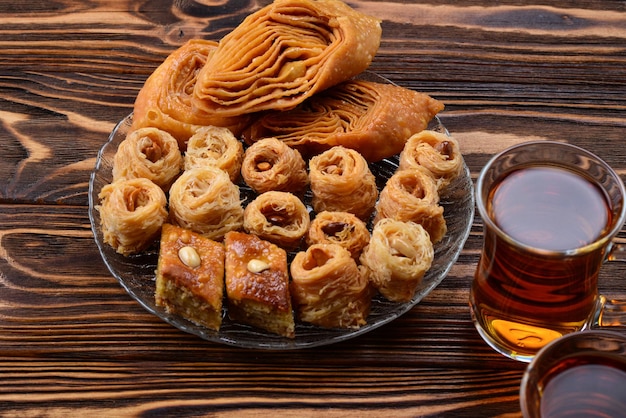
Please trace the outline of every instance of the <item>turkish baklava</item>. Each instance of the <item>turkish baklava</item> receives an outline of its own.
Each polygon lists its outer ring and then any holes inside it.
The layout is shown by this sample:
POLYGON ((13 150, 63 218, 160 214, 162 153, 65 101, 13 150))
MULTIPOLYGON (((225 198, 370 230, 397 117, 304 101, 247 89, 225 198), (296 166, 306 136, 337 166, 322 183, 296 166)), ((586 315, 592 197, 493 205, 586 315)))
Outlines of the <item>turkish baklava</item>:
POLYGON ((222 309, 224 289, 224 278, 225 268, 224 264, 225 252, 222 244, 186 229, 169 224, 164 224, 162 231, 156 277, 155 301, 157 306, 164 307, 168 313, 178 315, 196 324, 218 331, 222 322, 222 309))
POLYGON ((231 320, 250 325, 292 339, 295 335, 295 326, 291 303, 286 251, 276 245, 251 234, 233 231, 226 234, 224 241, 226 253, 225 263, 226 271, 225 279, 228 307, 228 314, 231 320))

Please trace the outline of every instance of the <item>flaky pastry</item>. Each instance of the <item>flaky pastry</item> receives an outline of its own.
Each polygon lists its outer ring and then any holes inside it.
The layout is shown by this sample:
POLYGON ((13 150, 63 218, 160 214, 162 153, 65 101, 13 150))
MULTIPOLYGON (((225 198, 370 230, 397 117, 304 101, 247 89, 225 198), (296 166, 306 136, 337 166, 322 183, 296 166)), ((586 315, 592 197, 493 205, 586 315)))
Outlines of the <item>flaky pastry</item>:
POLYGON ((390 218, 406 222, 411 221, 422 225, 430 235, 431 242, 435 243, 441 240, 447 231, 447 227, 444 215, 444 208, 439 205, 439 196, 436 183, 432 176, 425 168, 418 168, 399 170, 390 177, 380 193, 380 197, 376 205, 376 215, 374 219, 374 224, 385 218, 390 218))
POLYGON ((177 139, 181 151, 185 150, 187 141, 200 126, 218 126, 230 128, 237 135, 248 122, 248 118, 240 115, 228 117, 218 113, 205 111, 197 108, 192 104, 193 91, 197 81, 197 75, 217 46, 216 42, 200 39, 191 39, 170 54, 166 58, 147 79, 136 98, 133 110, 133 122, 131 130, 135 130, 143 127, 156 127, 168 132, 177 139))
POLYGON ((378 49, 381 36, 380 20, 356 11, 340 0, 276 0, 270 4, 245 18, 243 22, 223 38, 199 74, 194 93, 196 105, 205 112, 221 114, 228 117, 271 109, 285 110, 290 109, 316 93, 359 74, 369 66, 378 49))
POLYGON ((440 191, 446 188, 452 180, 460 175, 463 168, 463 159, 458 142, 452 137, 445 134, 429 130, 425 130, 410 137, 400 155, 399 160, 399 169, 415 168, 420 166, 425 168, 432 174, 436 181, 438 189, 440 191))
POLYGON ((243 159, 243 144, 233 134, 229 129, 221 127, 209 126, 200 128, 189 139, 184 157, 184 169, 189 170, 193 168, 210 165, 218 167, 228 173, 230 179, 235 183, 238 181, 243 159))
POLYGON ((443 110, 444 105, 428 95, 395 85, 359 80, 351 80, 330 88, 312 97, 294 109, 286 112, 268 112, 262 115, 243 131, 242 136, 247 143, 252 143, 260 138, 272 136, 299 150, 307 157, 317 154, 333 146, 340 145, 356 150, 371 162, 382 160, 400 152, 410 136, 425 129, 436 114, 443 110))
POLYGON ((100 214, 100 224, 104 241, 112 247, 119 253, 126 256, 140 252, 150 246, 159 235, 163 224, 167 220, 168 213, 166 208, 167 202, 166 196, 162 189, 150 180, 143 178, 133 178, 135 179, 120 180, 104 186, 99 194, 100 205, 96 207, 100 214))
POLYGON ((209 238, 220 241, 227 232, 239 229, 243 223, 243 208, 241 204, 239 187, 231 182, 226 172, 214 166, 208 166, 201 168, 196 168, 186 171, 175 181, 170 190, 169 202, 170 216, 173 223, 202 234, 209 238))
POLYGON ((241 171, 242 176, 246 183, 257 193, 263 193, 271 190, 298 193, 304 190, 309 182, 305 161, 297 150, 291 148, 284 143, 274 138, 265 138, 253 144, 245 151, 241 171))
POLYGON ((427 232, 421 225, 411 222, 404 222, 386 218, 377 223, 373 229, 370 241, 360 257, 361 264, 367 269, 368 278, 384 297, 393 302, 409 302, 413 297, 419 284, 431 265, 434 257, 433 245, 427 232))
POLYGON ((176 139, 166 132, 156 128, 142 128, 129 133, 119 146, 114 157, 112 171, 113 181, 135 178, 148 178, 167 192, 169 188, 182 169, 183 160, 176 139))
POLYGON ((312 158, 309 162, 309 169, 310 187, 313 194, 312 204, 315 212, 330 211, 339 211, 352 213, 361 219, 367 220, 372 212, 378 196, 378 190, 375 177, 370 170, 367 162, 357 151, 340 146, 336 146, 312 158))

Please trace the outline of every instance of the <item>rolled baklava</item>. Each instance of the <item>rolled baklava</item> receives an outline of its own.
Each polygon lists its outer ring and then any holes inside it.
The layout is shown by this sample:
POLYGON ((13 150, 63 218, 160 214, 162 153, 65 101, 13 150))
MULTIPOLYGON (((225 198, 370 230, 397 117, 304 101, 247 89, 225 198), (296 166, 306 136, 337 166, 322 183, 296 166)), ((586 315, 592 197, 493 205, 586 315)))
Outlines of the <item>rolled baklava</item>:
POLYGON ((179 174, 183 165, 183 159, 175 138, 165 131, 155 128, 141 128, 128 134, 120 144, 114 157, 112 171, 113 181, 124 179, 139 178, 148 178, 167 192, 173 182, 179 174))
POLYGON ((100 204, 96 207, 100 214, 100 224, 104 241, 111 246, 119 253, 126 256, 137 253, 148 248, 160 234, 162 226, 167 219, 168 213, 166 208, 167 202, 166 195, 160 187, 148 179, 142 178, 134 178, 134 179, 120 180, 104 186, 99 194, 100 204))
POLYGON ((312 158, 309 162, 309 168, 310 188, 313 194, 312 203, 315 212, 332 211, 349 212, 361 219, 367 221, 374 208, 378 195, 378 190, 375 177, 370 170, 367 162, 357 151, 340 146, 336 146, 312 158))
POLYGON ((269 191, 259 195, 245 207, 243 226, 246 231, 287 249, 293 249, 299 246, 310 226, 310 215, 304 203, 296 196, 287 192, 269 191))
POLYGON ((186 152, 184 156, 184 169, 189 170, 193 168, 202 167, 209 165, 215 166, 227 172, 232 182, 236 183, 239 179, 244 152, 242 143, 233 134, 229 129, 220 127, 211 126, 200 128, 192 135, 188 142, 186 152))
POLYGON ((358 259, 362 251, 368 243, 370 238, 370 233, 365 223, 354 215, 347 212, 338 212, 324 211, 317 214, 311 223, 307 236, 306 241, 309 246, 315 244, 323 243, 328 244, 334 243, 346 248, 350 253, 353 258, 358 259))
POLYGON ((431 266, 434 256, 433 245, 428 234, 421 225, 411 222, 404 222, 386 218, 377 223, 373 229, 370 241, 360 257, 361 264, 367 269, 369 280, 386 299, 395 302, 409 302, 415 294, 417 288, 425 274, 431 266))
POLYGON ((245 152, 241 169, 241 174, 245 182, 257 193, 262 193, 273 190, 295 193, 300 193, 305 189, 309 182, 306 163, 298 151, 289 147, 284 143, 274 138, 265 138, 251 145, 245 152))
POLYGON ((436 183, 431 174, 425 168, 416 168, 397 171, 391 176, 382 190, 376 208, 375 224, 385 217, 406 222, 412 221, 423 226, 430 236, 431 241, 435 243, 441 240, 447 231, 447 227, 444 215, 444 208, 439 205, 439 196, 436 183))
POLYGON ((442 190, 449 185, 452 180, 461 174, 463 167, 463 159, 458 142, 452 137, 445 134, 429 130, 425 130, 410 137, 400 155, 399 162, 399 170, 410 168, 421 167, 425 168, 432 174, 436 181, 438 190, 442 190))
POLYGON ((299 252, 291 263, 290 270, 292 279, 291 286, 292 300, 297 317, 302 321, 323 327, 332 328, 359 328, 367 323, 367 318, 371 304, 372 290, 367 279, 351 255, 349 251, 337 244, 314 244, 305 251, 299 252))
POLYGON ((201 168, 196 168, 186 171, 175 181, 170 190, 169 199, 170 216, 173 223, 201 234, 211 239, 220 241, 227 232, 239 229, 243 223, 243 208, 241 204, 239 187, 231 182, 226 172, 214 166, 208 166, 201 168))

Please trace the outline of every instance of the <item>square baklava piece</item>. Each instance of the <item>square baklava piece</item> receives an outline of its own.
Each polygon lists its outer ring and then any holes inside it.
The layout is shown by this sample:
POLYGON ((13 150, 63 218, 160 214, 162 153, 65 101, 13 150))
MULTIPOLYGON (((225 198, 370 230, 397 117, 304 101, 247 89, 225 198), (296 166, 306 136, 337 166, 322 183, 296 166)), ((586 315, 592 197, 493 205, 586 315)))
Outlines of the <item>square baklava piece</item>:
POLYGON ((255 235, 238 232, 228 232, 225 237, 224 243, 226 252, 225 264, 226 274, 225 279, 229 318, 234 321, 247 324, 292 339, 295 335, 295 327, 289 290, 289 281, 286 251, 274 244, 261 239, 255 235))
POLYGON ((222 307, 224 291, 225 261, 225 251, 223 245, 187 229, 165 223, 162 230, 159 256, 156 275, 156 286, 155 297, 156 305, 165 308, 168 313, 176 314, 194 323, 218 331, 222 322, 222 307))

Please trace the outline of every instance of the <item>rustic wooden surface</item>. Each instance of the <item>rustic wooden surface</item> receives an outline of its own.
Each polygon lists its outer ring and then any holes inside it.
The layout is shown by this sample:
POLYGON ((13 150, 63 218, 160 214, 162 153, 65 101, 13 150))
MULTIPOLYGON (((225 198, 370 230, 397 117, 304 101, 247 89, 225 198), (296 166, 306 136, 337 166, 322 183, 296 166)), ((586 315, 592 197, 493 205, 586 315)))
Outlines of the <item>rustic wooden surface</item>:
MULTIPOLYGON (((207 342, 173 328, 145 311, 125 293, 105 267, 94 243, 87 214, 88 181, 99 149, 116 123, 129 113, 141 84, 169 52, 192 37, 217 40, 267 1, 225 0, 136 1, 118 0, 0 2, 0 416, 247 416, 266 415, 305 416, 520 416, 518 389, 524 365, 497 355, 481 341, 472 324, 467 303, 468 291, 481 243, 481 220, 477 217, 462 255, 444 282, 418 306, 396 321, 362 337, 331 346, 291 352, 274 352, 239 349, 207 342)), ((626 2, 609 0, 509 0, 494 2, 483 0, 396 1, 350 0, 352 7, 383 19, 383 41, 371 69, 401 85, 429 93, 447 104, 441 120, 460 142, 473 178, 492 154, 512 144, 533 139, 565 140, 596 152, 626 177, 626 2)), ((615 262, 605 266, 602 286, 605 293, 626 299, 626 265, 615 262)))

